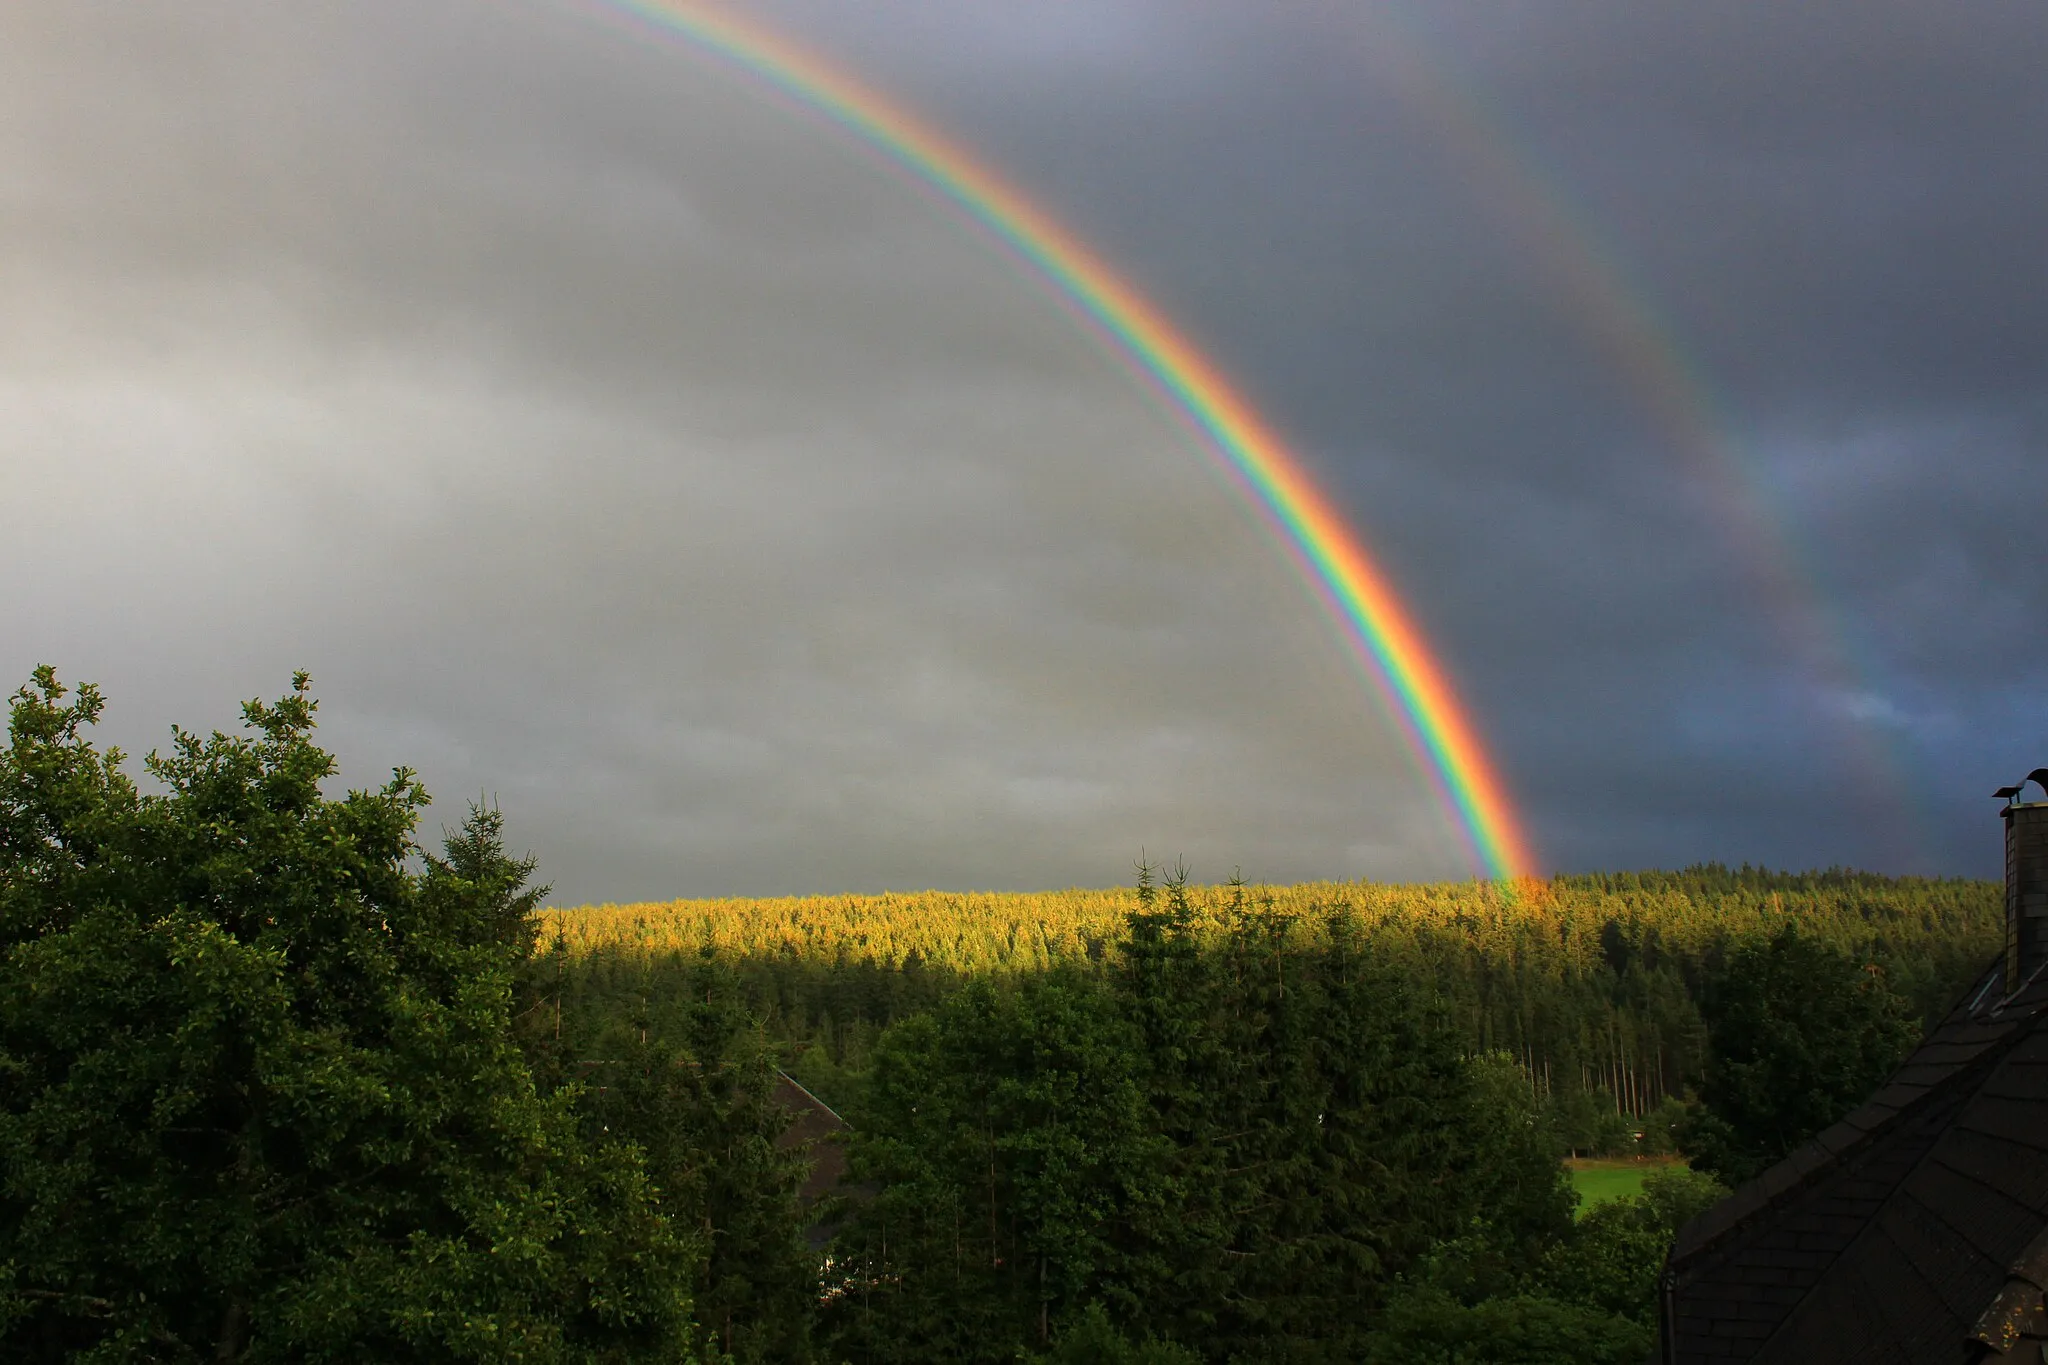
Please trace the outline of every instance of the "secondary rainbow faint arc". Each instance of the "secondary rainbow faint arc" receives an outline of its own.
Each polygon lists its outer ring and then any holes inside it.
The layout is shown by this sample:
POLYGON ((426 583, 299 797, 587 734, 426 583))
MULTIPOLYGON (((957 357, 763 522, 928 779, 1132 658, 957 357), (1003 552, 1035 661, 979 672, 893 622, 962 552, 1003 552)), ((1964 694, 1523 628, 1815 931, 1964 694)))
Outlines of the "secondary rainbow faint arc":
POLYGON ((1216 367, 1153 306, 1077 238, 963 149, 871 89, 776 34, 719 10, 681 0, 602 0, 668 30, 746 69, 850 130, 944 195, 1027 261, 1108 336, 1199 430, 1283 541, 1386 696, 1407 737, 1483 870, 1503 880, 1537 876, 1538 862, 1509 795, 1450 679, 1387 581, 1346 524, 1280 440, 1216 367))

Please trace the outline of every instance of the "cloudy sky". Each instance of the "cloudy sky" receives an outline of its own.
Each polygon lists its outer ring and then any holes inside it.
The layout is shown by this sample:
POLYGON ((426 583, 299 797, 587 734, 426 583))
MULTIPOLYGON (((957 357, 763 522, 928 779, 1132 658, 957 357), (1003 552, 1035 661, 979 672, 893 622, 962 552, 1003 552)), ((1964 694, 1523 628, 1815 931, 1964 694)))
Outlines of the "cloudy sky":
MULTIPOLYGON (((350 783, 416 766, 452 823, 465 796, 494 795, 564 902, 702 895, 1118 883, 1142 849, 1212 878, 1469 876, 1470 856, 1320 607, 1173 414, 1001 247, 871 149, 742 72, 602 0, 189 0, 176 6, 9 0, 0 16, 0 663, 11 686, 42 660, 110 692, 105 739, 146 751, 176 722, 212 729, 307 667, 350 783)), ((1454 675, 1553 870, 1740 862, 1991 876, 1998 863, 1992 789, 2048 758, 2048 11, 2011 2, 1520 0, 1506 4, 1120 0, 1024 5, 897 0, 757 0, 746 10, 947 131, 1097 248, 1235 378, 1352 520, 1454 675)))

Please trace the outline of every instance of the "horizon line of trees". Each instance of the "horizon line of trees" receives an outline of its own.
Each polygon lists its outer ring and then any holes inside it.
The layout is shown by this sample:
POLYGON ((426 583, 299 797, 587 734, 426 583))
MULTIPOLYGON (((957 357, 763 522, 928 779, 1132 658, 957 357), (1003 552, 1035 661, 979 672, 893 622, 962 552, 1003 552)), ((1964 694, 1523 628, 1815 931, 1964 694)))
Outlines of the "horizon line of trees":
POLYGON ((13 698, 0 770, 0 1352, 27 1361, 1131 1361, 1637 1361, 1652 1343, 1656 1269, 1682 1221, 1861 1100, 1910 1045, 1945 972, 1971 955, 1982 909, 1965 888, 1835 875, 1810 883, 1811 917, 1749 873, 1614 883, 1639 913, 1598 919, 1572 888, 1516 908, 1448 894, 1298 900, 1142 872, 1092 949, 1026 970, 676 942, 573 951, 492 808, 475 807, 431 849, 416 838, 427 796, 411 773, 333 798, 306 675, 278 702, 246 704, 244 735, 183 733, 144 762, 149 791, 88 737, 104 699, 41 668, 13 698), (1690 1049, 1671 1053, 1662 1134, 1695 1162, 1577 1219, 1562 1163, 1584 1111, 1625 1113, 1651 1087, 1535 1065, 1626 1019, 1690 1049), (775 1086, 782 1065, 845 1108, 854 1183, 834 1206, 809 1206, 775 1086))
MULTIPOLYGON (((1430 983, 1468 1052, 1510 1055, 1575 1152, 1666 1151, 1688 1079, 1701 1075, 1709 1053, 1704 994, 1732 951, 1791 929, 1876 969, 1924 1024, 1943 1016, 2000 948, 2003 888, 1985 881, 1896 877, 1839 870, 1792 874, 1709 864, 1674 872, 1555 877, 1536 895, 1473 882, 1436 884, 1318 883, 1276 888, 1181 883, 1192 934, 1216 940, 1245 909, 1290 926, 1300 943, 1313 943, 1334 915, 1372 951, 1430 983)), ((1142 905, 1136 887, 1119 890, 669 902, 665 905, 541 911, 543 947, 559 996, 630 1013, 707 952, 728 966, 799 1080, 830 1101, 850 1093, 881 1032, 897 1020, 924 1012, 976 977, 1022 977, 1054 970, 1113 971, 1123 922, 1142 905)))

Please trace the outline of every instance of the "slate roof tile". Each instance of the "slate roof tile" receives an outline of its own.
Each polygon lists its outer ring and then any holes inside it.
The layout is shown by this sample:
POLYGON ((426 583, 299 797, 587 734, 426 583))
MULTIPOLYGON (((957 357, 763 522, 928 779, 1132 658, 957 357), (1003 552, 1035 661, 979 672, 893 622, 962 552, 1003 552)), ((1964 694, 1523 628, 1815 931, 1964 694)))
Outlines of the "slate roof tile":
POLYGON ((1903 1200, 1897 1208, 1888 1212, 1887 1229, 1898 1254, 1912 1264, 1941 1297, 1950 1321, 1970 1320, 1982 1311, 1987 1286, 1995 1286, 2002 1277, 2003 1268, 1976 1249, 1955 1238, 1947 1226, 1930 1223, 1923 1205, 1903 1200))
POLYGON ((2048 1163, 2041 1160, 2040 1148, 1958 1125, 1951 1130, 1935 1158, 1957 1173, 2002 1190, 2017 1201, 2039 1208, 2048 1208, 2048 1163))
MULTIPOLYGON (((2009 1001, 1996 997, 2003 971, 1994 966, 1869 1104, 1683 1230, 1667 1264, 1664 1361, 1753 1360, 1817 1365, 1831 1361, 1964 1361, 1964 1339, 1991 1305, 2017 1292, 2034 1321, 2048 1322, 2029 1281, 2013 1280, 2015 1259, 2033 1245, 2048 1247, 2048 981, 2034 980, 2009 1001)), ((2048 1280, 2048 1250, 2044 1250, 2041 1277, 2048 1280)))

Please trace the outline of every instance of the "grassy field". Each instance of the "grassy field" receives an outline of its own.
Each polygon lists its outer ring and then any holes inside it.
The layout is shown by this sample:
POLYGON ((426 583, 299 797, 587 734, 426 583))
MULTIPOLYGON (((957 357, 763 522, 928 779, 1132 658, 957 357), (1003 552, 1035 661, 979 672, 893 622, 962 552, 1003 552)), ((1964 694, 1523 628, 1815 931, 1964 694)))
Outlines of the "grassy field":
POLYGON ((1607 1200, 1638 1194, 1647 1175, 1670 1163, 1670 1159, 1596 1158, 1580 1158, 1567 1161, 1566 1165, 1579 1196, 1581 1212, 1607 1200))

